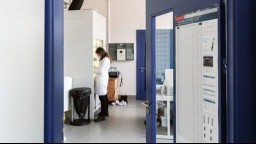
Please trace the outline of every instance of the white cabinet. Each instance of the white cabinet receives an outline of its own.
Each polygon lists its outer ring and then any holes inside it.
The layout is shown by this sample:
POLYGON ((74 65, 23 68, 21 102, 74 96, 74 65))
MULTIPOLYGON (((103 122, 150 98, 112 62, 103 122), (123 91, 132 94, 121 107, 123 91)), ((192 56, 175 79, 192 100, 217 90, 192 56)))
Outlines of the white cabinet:
POLYGON ((72 77, 66 76, 64 78, 64 112, 66 112, 70 110, 71 109, 70 105, 71 107, 70 101, 69 92, 72 88, 72 77))
POLYGON ((73 78, 73 88, 82 87, 88 87, 92 89, 92 94, 90 100, 90 115, 91 119, 94 119, 94 115, 95 111, 99 108, 99 100, 95 99, 94 90, 94 79, 95 75, 93 73, 93 69, 98 66, 98 62, 94 61, 94 54, 97 46, 105 47, 106 37, 106 19, 102 16, 93 10, 82 10, 78 11, 65 11, 64 16, 64 74, 73 78))

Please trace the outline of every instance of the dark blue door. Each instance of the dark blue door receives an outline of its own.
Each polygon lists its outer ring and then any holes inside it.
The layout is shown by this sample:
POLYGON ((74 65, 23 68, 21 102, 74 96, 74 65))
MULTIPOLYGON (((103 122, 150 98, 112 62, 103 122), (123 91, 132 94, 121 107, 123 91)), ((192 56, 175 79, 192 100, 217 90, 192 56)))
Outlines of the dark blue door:
POLYGON ((255 26, 256 16, 255 17, 256 9, 255 10, 256 0, 248 0, 244 1, 236 0, 227 0, 227 47, 228 51, 227 56, 227 76, 228 74, 227 81, 228 86, 227 89, 227 115, 228 113, 227 119, 228 123, 227 124, 228 130, 227 134, 229 143, 256 143, 256 108, 255 104, 256 100, 256 61, 255 57, 256 53, 256 40, 255 36, 256 28, 255 26))
POLYGON ((137 33, 137 65, 136 69, 137 77, 137 92, 136 99, 139 100, 146 100, 146 82, 145 84, 146 76, 146 62, 145 58, 146 50, 146 31, 144 30, 137 30, 136 35, 137 33))
MULTIPOLYGON (((156 103, 156 95, 155 97, 156 89, 156 67, 155 58, 156 60, 155 53, 155 37, 156 31, 154 31, 155 25, 155 17, 168 10, 172 10, 175 16, 183 15, 184 14, 194 12, 215 6, 219 6, 220 10, 218 17, 220 18, 220 14, 224 12, 221 7, 222 3, 223 4, 221 0, 194 0, 192 2, 185 0, 163 0, 159 1, 153 0, 147 0, 146 9, 147 10, 146 17, 146 23, 147 27, 146 34, 146 41, 147 45, 146 58, 147 61, 146 66, 147 70, 146 75, 146 79, 147 89, 146 94, 150 104, 149 114, 147 114, 147 142, 152 143, 156 143, 156 130, 155 132, 156 126, 156 112, 155 110, 156 106, 155 101, 156 103)), ((225 141, 225 119, 224 121, 220 121, 219 126, 220 138, 220 142, 225 141), (223 129, 223 134, 222 132, 223 129)), ((223 105, 219 108, 220 114, 219 120, 225 117, 225 105, 223 105)), ((174 138, 174 142, 176 142, 176 119, 175 121, 176 113, 176 109, 174 109, 174 138)), ((222 47, 222 44, 225 39, 225 34, 223 37, 222 33, 219 33, 220 41, 219 43, 222 47)), ((219 84, 219 91, 225 93, 225 85, 219 84)), ((225 103, 225 95, 221 96, 220 94, 219 103, 225 103)), ((174 108, 176 107, 176 100, 175 85, 174 88, 174 108)), ((219 62, 220 69, 221 69, 222 55, 222 51, 219 53, 221 58, 219 62)), ((219 32, 222 27, 221 25, 224 21, 220 19, 219 24, 219 32)), ((174 69, 176 69, 176 61, 174 61, 174 69)), ((176 51, 176 47, 174 47, 174 58, 176 51)), ((174 81, 176 81, 175 78, 176 73, 174 73, 174 81)), ((174 28, 174 34, 177 32, 174 28)), ((176 39, 174 36, 174 44, 176 39)), ((176 27, 175 24, 174 22, 174 27, 176 27)))

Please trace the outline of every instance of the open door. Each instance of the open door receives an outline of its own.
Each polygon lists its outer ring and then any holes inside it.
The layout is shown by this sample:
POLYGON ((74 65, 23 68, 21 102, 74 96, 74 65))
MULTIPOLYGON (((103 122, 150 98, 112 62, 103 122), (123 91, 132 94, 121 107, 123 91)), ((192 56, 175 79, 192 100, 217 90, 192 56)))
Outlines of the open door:
POLYGON ((191 143, 198 142, 226 142, 226 63, 225 59, 226 55, 225 40, 225 9, 223 9, 226 1, 218 0, 213 0, 209 1, 201 0, 195 0, 191 3, 186 0, 169 0, 161 1, 147 0, 147 56, 147 98, 150 104, 150 108, 147 117, 147 136, 148 142, 156 142, 157 134, 156 123, 157 125, 156 113, 157 101, 156 94, 157 90, 156 85, 159 80, 156 69, 160 66, 157 62, 156 49, 157 45, 156 38, 156 17, 165 13, 169 10, 173 10, 174 20, 173 24, 174 40, 174 53, 173 92, 173 96, 174 106, 173 110, 174 124, 174 142, 187 142, 191 143))
POLYGON ((218 143, 222 141, 222 132, 221 126, 225 126, 224 121, 221 116, 225 113, 225 105, 223 97, 227 96, 224 93, 226 85, 224 75, 226 70, 222 68, 224 63, 225 66, 225 59, 221 53, 226 51, 222 49, 221 43, 220 6, 216 5, 214 6, 178 16, 176 18, 176 84, 176 119, 177 123, 176 132, 177 136, 176 138, 177 142, 182 142, 191 143, 195 142, 202 143, 218 143), (225 83, 221 83, 223 79, 225 83))

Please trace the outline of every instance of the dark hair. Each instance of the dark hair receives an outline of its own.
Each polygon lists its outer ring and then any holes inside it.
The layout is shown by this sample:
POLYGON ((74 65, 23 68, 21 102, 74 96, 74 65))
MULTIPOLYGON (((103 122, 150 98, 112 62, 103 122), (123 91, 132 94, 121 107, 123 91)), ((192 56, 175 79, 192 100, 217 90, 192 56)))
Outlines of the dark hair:
POLYGON ((108 57, 110 60, 111 62, 112 60, 110 56, 105 50, 104 48, 100 47, 97 48, 95 53, 100 55, 100 60, 102 60, 106 57, 108 57))

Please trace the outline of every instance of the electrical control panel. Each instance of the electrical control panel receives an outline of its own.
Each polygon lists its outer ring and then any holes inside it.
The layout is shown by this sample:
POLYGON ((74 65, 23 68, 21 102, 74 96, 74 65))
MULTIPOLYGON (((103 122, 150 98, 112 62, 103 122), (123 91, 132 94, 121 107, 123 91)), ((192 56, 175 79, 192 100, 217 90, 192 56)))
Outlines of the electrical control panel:
POLYGON ((117 61, 125 61, 134 60, 134 44, 132 43, 110 43, 108 46, 108 50, 110 55, 112 59, 112 60, 117 61))

